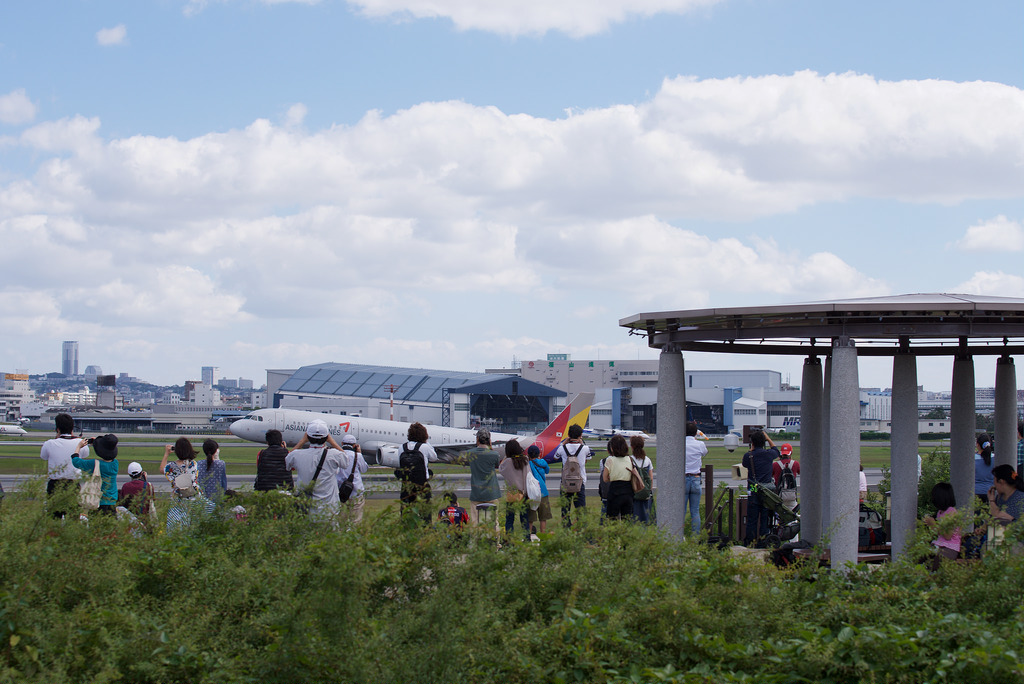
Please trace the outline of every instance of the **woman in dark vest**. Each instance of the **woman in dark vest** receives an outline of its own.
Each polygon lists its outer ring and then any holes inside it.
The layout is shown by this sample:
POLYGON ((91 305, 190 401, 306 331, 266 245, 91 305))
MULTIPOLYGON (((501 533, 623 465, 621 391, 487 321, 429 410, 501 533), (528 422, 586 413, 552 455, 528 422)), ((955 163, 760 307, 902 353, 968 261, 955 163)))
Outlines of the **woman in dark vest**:
POLYGON ((277 489, 282 486, 293 491, 294 485, 292 474, 284 462, 288 452, 281 433, 278 429, 267 430, 265 437, 268 447, 257 453, 257 471, 254 490, 259 491, 268 491, 277 489))

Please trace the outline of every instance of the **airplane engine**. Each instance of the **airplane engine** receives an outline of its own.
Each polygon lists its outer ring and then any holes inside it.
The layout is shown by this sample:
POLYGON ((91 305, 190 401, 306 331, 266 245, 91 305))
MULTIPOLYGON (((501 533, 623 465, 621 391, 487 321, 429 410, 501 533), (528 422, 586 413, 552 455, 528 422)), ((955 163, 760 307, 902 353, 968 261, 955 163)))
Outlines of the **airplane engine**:
POLYGON ((398 468, 401 454, 403 449, 397 445, 393 444, 381 444, 376 450, 377 463, 384 466, 394 468, 398 468))

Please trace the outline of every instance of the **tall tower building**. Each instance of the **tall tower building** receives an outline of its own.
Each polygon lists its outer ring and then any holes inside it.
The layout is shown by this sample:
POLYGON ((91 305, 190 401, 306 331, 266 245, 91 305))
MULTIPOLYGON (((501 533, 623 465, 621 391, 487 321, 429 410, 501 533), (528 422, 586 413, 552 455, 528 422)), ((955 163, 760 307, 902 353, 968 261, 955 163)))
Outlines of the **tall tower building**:
POLYGON ((62 374, 67 375, 78 375, 78 366, 79 354, 77 341, 64 341, 62 347, 62 374))
POLYGON ((203 366, 201 376, 202 384, 208 385, 212 387, 218 383, 220 379, 219 371, 219 367, 207 366, 203 366))

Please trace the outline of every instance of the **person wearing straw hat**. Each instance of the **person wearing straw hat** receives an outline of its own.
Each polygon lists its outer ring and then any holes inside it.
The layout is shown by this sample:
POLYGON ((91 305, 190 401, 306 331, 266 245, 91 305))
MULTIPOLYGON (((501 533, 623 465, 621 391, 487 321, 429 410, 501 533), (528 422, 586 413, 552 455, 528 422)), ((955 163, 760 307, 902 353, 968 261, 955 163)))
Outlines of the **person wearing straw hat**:
POLYGON ((108 434, 100 437, 80 440, 71 460, 74 467, 88 474, 93 474, 97 459, 83 458, 79 455, 87 446, 91 446, 94 453, 99 457, 100 473, 102 480, 102 486, 99 513, 114 516, 118 497, 116 480, 119 467, 117 459, 118 449, 118 439, 116 435, 108 434))

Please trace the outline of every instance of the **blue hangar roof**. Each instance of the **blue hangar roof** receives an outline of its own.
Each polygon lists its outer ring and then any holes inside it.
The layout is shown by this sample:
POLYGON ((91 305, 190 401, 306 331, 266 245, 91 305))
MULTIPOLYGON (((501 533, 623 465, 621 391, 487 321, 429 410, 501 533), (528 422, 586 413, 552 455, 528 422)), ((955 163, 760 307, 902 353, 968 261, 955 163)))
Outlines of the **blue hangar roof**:
POLYGON ((453 392, 473 394, 493 394, 559 397, 566 396, 565 392, 514 376, 496 374, 474 373, 338 363, 326 363, 301 367, 279 388, 279 392, 389 399, 389 385, 395 385, 395 400, 440 403, 443 388, 453 392))

